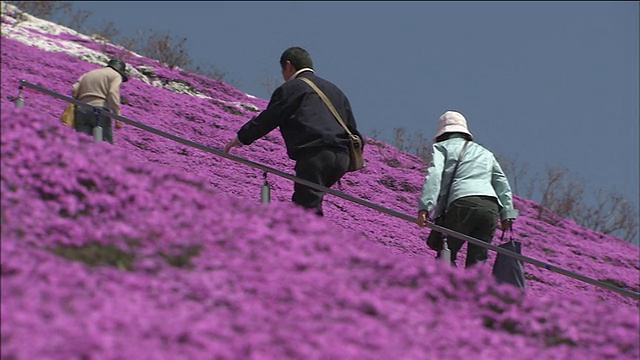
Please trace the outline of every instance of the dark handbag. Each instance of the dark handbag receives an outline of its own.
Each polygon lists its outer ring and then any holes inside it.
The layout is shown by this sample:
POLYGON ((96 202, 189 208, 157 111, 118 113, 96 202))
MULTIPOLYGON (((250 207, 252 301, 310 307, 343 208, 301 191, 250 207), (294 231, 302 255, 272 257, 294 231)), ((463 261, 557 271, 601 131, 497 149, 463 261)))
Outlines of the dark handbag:
MULTIPOLYGON (((524 291, 526 286, 523 263, 522 261, 505 254, 498 253, 492 270, 493 275, 499 283, 507 283, 518 287, 524 291)), ((497 246, 501 248, 515 253, 521 256, 521 242, 513 240, 513 235, 511 232, 510 240, 497 246)), ((501 241, 504 237, 504 231, 502 234, 501 241)))
POLYGON ((298 78, 308 84, 320 97, 340 124, 348 134, 350 142, 349 148, 350 161, 347 170, 349 172, 360 170, 365 167, 365 163, 363 155, 363 147, 362 138, 358 135, 351 132, 329 99, 312 81, 303 77, 298 78))
MULTIPOLYGON (((443 234, 435 230, 431 230, 426 242, 427 246, 435 251, 440 252, 443 248, 444 242, 443 238, 443 234)), ((434 225, 443 226, 444 224, 444 216, 438 216, 434 221, 434 225)))
MULTIPOLYGON (((435 230, 431 230, 426 242, 427 246, 435 251, 439 252, 443 249, 444 243, 444 234, 441 233, 435 230)), ((445 206, 446 206, 453 181, 457 172, 459 165, 463 158, 469 141, 465 141, 465 143, 462 149, 459 157, 454 168, 450 181, 448 185, 448 189, 444 201, 445 206)), ((434 219, 434 224, 443 227, 446 211, 446 209, 443 213, 434 219)))

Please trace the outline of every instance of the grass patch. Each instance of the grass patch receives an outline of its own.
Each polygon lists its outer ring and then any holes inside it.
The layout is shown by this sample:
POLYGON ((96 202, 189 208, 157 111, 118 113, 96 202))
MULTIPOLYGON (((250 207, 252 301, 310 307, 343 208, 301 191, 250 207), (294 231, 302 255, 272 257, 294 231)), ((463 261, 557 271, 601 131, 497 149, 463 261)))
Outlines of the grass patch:
POLYGON ((192 269, 191 259, 197 256, 201 253, 201 246, 190 246, 182 251, 181 253, 175 255, 171 255, 160 253, 160 255, 169 265, 180 268, 192 269))
POLYGON ((99 266, 111 266, 123 270, 130 271, 133 269, 132 265, 135 255, 121 250, 111 245, 104 245, 94 243, 82 246, 68 246, 60 245, 54 248, 47 250, 54 254, 70 260, 84 263, 92 267, 99 266))

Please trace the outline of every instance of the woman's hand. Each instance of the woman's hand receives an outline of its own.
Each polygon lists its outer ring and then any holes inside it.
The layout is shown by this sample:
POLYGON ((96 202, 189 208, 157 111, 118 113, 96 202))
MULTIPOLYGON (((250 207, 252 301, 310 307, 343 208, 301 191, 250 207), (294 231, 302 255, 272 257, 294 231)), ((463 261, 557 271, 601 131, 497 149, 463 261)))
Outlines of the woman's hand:
POLYGON ((515 219, 504 219, 501 224, 501 228, 503 231, 507 231, 512 229, 512 224, 514 220, 515 219))
POLYGON ((428 221, 427 216, 427 211, 425 210, 420 210, 416 221, 419 227, 426 227, 428 221))

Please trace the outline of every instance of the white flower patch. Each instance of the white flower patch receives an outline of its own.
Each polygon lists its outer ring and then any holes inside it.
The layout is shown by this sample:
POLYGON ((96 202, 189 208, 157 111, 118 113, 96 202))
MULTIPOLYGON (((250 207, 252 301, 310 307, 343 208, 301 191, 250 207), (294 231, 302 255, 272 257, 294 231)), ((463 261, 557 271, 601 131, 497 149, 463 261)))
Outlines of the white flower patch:
POLYGON ((180 94, 184 94, 196 97, 203 99, 211 99, 211 98, 201 93, 194 89, 189 85, 181 81, 169 81, 163 86, 167 89, 180 94))
MULTIPOLYGON (((111 44, 105 40, 97 37, 93 38, 79 33, 72 29, 46 20, 40 19, 19 10, 16 6, 2 2, 1 6, 2 22, 2 36, 16 40, 26 45, 38 48, 45 51, 65 53, 88 63, 104 66, 108 63, 110 57, 98 51, 83 46, 82 42, 50 38, 46 34, 54 36, 66 34, 76 37, 87 42, 98 43, 126 51, 132 55, 141 58, 142 56, 122 47, 111 44)), ((126 66, 129 77, 138 79, 146 84, 156 87, 163 88, 176 93, 197 97, 203 99, 213 99, 194 89, 188 84, 178 80, 172 80, 165 82, 156 79, 151 66, 140 66, 139 70, 127 63, 126 66)), ((249 109, 253 111, 260 111, 255 105, 238 103, 228 103, 242 110, 249 109)), ((256 97, 247 94, 251 99, 256 97)))
POLYGON ((232 104, 241 109, 244 109, 252 111, 259 112, 260 110, 258 107, 252 104, 246 104, 239 102, 234 102, 230 104, 232 104))

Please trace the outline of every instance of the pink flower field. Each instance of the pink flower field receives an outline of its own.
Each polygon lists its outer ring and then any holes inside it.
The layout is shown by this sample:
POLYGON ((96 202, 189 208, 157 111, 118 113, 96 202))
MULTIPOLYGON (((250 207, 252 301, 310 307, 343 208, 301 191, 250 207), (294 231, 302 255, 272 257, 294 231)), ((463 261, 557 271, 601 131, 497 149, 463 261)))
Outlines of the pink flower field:
MULTIPOLYGON (((638 300, 526 263, 527 292, 494 282, 490 271, 496 254, 491 252, 488 264, 470 269, 452 268, 436 260, 424 243, 427 232, 416 225, 328 194, 322 219, 291 204, 292 181, 269 174, 273 203, 259 204, 262 171, 155 135, 128 124, 115 132, 115 144, 94 144, 92 138, 63 126, 58 120, 67 103, 29 88, 23 90, 26 107, 17 110, 13 102, 21 79, 69 96, 72 84, 85 72, 104 65, 110 56, 121 55, 131 69, 130 81, 122 85, 123 117, 216 149, 222 149, 244 122, 266 107, 268 100, 253 97, 223 83, 177 69, 162 67, 159 63, 51 23, 28 16, 20 22, 15 8, 2 3, 1 82, 1 354, 1 359, 588 359, 638 359, 640 355, 640 313, 638 300)), ((640 291, 640 249, 620 239, 601 234, 549 213, 540 216, 537 202, 515 197, 521 215, 514 225, 514 237, 522 243, 524 255, 635 292, 640 291)), ((405 214, 414 215, 427 166, 420 159, 379 141, 369 141, 365 149, 367 169, 346 175, 334 189, 405 214)), ((287 158, 281 135, 277 131, 247 147, 238 148, 234 155, 292 174, 293 162, 287 158)))

